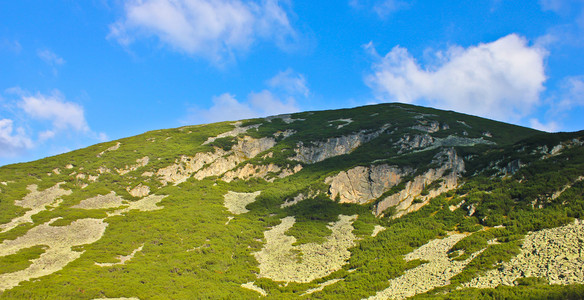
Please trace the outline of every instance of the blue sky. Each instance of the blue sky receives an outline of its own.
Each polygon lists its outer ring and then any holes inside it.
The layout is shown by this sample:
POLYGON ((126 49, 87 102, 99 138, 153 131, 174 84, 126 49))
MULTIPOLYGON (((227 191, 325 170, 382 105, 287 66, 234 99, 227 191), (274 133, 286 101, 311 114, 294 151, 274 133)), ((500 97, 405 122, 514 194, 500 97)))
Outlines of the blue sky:
POLYGON ((139 134, 150 130, 308 110, 332 109, 387 102, 402 102, 458 111, 548 131, 576 131, 584 128, 584 0, 509 1, 505 0, 450 1, 396 0, 295 1, 291 0, 115 0, 59 1, 18 0, 0 2, 0 165, 37 159, 97 143, 139 134))

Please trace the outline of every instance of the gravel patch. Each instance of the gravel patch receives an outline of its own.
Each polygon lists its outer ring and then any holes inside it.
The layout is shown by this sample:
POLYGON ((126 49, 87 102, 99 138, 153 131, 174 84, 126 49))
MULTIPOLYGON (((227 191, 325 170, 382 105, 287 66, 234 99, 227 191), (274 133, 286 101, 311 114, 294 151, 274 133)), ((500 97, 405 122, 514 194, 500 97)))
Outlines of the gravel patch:
POLYGON ((285 235, 286 231, 292 227, 295 222, 294 217, 284 217, 281 223, 264 233, 266 243, 260 252, 253 253, 259 263, 260 274, 257 276, 267 278, 277 281, 306 283, 328 275, 344 266, 351 255, 347 248, 354 246, 353 223, 357 216, 351 216, 339 215, 339 221, 330 223, 328 227, 332 232, 323 244, 309 243, 296 246, 291 245, 297 240, 293 237, 285 235), (303 253, 299 258, 298 252, 303 253))
POLYGON ((12 219, 10 223, 0 224, 0 232, 5 232, 10 230, 23 223, 33 223, 32 216, 47 209, 46 205, 55 206, 60 203, 60 197, 64 195, 68 195, 72 193, 70 190, 66 190, 59 188, 62 183, 58 183, 54 186, 42 191, 38 191, 38 186, 33 184, 28 186, 27 188, 30 192, 21 200, 15 200, 15 205, 30 209, 23 214, 25 215, 12 219))
POLYGON ((50 223, 56 219, 35 227, 30 230, 23 236, 19 237, 14 240, 6 240, 0 244, 0 256, 5 256, 17 253, 20 250, 40 245, 44 245, 49 248, 37 259, 33 260, 32 264, 26 269, 10 273, 0 274, 0 292, 17 286, 21 282, 48 275, 60 270, 74 260, 80 257, 83 252, 78 252, 71 250, 71 247, 85 244, 90 244, 100 239, 104 234, 107 224, 100 219, 85 219, 77 220, 66 226, 51 226, 50 223))
POLYGON ((253 193, 241 193, 229 191, 224 197, 224 205, 231 214, 237 215, 249 212, 245 207, 249 204, 255 201, 256 197, 260 195, 261 191, 257 191, 253 193))

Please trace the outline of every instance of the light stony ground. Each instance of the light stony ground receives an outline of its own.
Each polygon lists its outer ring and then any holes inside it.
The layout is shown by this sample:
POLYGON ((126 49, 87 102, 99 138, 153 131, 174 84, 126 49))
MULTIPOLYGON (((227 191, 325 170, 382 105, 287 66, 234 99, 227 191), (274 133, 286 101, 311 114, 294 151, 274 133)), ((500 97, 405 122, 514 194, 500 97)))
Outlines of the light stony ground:
POLYGON ((15 205, 30 209, 22 216, 15 218, 8 223, 4 224, 0 224, 0 232, 5 232, 23 223, 32 223, 32 216, 42 211, 46 210, 46 205, 58 205, 61 196, 73 193, 69 190, 65 190, 60 188, 61 183, 58 183, 54 186, 42 191, 38 191, 38 186, 33 184, 27 187, 30 192, 21 200, 15 200, 15 205))
POLYGON ((295 237, 285 235, 286 231, 292 227, 295 222, 294 216, 283 218, 281 223, 264 233, 266 243, 260 252, 253 253, 259 263, 260 274, 257 276, 269 278, 275 281, 296 282, 305 283, 328 275, 342 267, 350 257, 349 248, 355 245, 352 224, 357 216, 351 216, 339 215, 339 221, 330 223, 328 227, 333 231, 323 244, 309 243, 296 246, 291 245, 296 241, 295 237), (300 258, 297 252, 303 253, 300 258))
POLYGON ((377 236, 379 233, 385 230, 386 230, 386 228, 380 225, 376 225, 374 228, 374 229, 371 235, 373 237, 377 236))
POLYGON ((255 202, 256 197, 260 195, 261 191, 257 191, 253 193, 241 193, 229 191, 224 197, 224 205, 228 211, 235 215, 246 213, 250 211, 245 208, 248 204, 255 202))
POLYGON ((309 289, 304 293, 303 292, 302 296, 314 293, 315 292, 322 291, 325 287, 336 283, 345 279, 332 279, 330 280, 329 280, 320 284, 319 285, 318 287, 309 289))
POLYGON ((492 288, 501 285, 515 285, 514 281, 521 277, 537 277, 546 278, 550 284, 584 284, 584 222, 579 220, 572 224, 557 228, 543 230, 526 235, 520 254, 508 262, 504 263, 502 267, 489 271, 485 274, 463 285, 463 287, 486 288, 492 288))
POLYGON ((33 228, 24 235, 13 240, 6 240, 0 244, 0 256, 5 256, 17 253, 20 250, 40 245, 44 245, 49 248, 26 269, 10 273, 0 274, 0 291, 10 289, 18 285, 20 282, 48 275, 60 270, 69 263, 81 256, 82 252, 77 252, 70 249, 74 246, 93 243, 101 238, 105 231, 107 224, 100 219, 81 219, 73 222, 67 226, 51 226, 50 224, 53 220, 33 228))
POLYGON ((137 252, 142 251, 144 245, 143 243, 140 247, 134 250, 133 251, 133 252, 128 255, 124 256, 119 256, 116 258, 120 261, 116 263, 94 263, 97 265, 103 267, 108 267, 116 265, 122 265, 133 258, 137 252))
POLYGON ((156 205, 168 196, 166 195, 151 195, 141 199, 137 201, 126 203, 130 206, 120 209, 112 213, 108 213, 108 216, 113 216, 128 212, 132 210, 147 211, 161 210, 164 207, 156 205))
POLYGON ((103 209, 114 208, 122 206, 124 201, 122 197, 118 195, 113 191, 108 194, 104 195, 97 195, 97 196, 82 200, 78 205, 72 206, 72 208, 91 209, 103 209))
POLYGON ((452 277, 460 273, 467 264, 482 251, 473 254, 469 259, 462 261, 454 261, 448 258, 447 253, 451 247, 467 235, 463 234, 454 234, 445 238, 433 240, 405 256, 405 260, 409 261, 417 259, 424 260, 429 260, 429 262, 412 269, 408 270, 401 276, 389 281, 389 287, 373 296, 368 299, 402 299, 426 292, 440 286, 444 286, 449 284, 452 277))
POLYGON ((134 297, 130 298, 123 297, 119 298, 96 298, 92 300, 141 300, 138 298, 134 297))
POLYGON ((263 296, 267 296, 267 292, 263 289, 259 287, 254 285, 254 282, 247 282, 249 283, 242 284, 241 287, 244 288, 260 293, 263 296))

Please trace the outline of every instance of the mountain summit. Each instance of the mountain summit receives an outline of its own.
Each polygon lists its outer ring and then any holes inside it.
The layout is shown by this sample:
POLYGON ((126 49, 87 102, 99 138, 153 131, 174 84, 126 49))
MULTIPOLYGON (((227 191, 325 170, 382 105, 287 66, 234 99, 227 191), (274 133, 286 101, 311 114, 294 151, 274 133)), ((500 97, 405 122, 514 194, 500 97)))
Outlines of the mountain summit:
POLYGON ((422 298, 584 298, 584 162, 584 132, 552 134, 459 113, 403 104, 383 104, 349 109, 300 113, 155 131, 32 162, 0 167, 0 299, 253 299, 259 298, 281 299, 400 299, 414 296, 422 298))

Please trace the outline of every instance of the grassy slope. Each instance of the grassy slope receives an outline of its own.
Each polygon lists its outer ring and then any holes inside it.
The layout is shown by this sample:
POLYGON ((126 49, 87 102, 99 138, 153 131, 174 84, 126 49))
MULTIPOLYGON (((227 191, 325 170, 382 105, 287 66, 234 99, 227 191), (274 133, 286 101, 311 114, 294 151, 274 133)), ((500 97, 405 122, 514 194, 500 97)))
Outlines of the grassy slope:
MULTIPOLYGON (((126 187, 144 183, 158 194, 171 195, 161 202, 165 209, 151 212, 131 212, 124 216, 106 218, 109 225, 103 238, 93 244, 78 248, 86 253, 61 271, 34 282, 23 282, 20 286, 0 294, 0 298, 85 298, 135 296, 141 299, 160 298, 254 298, 258 293, 239 288, 241 283, 252 281, 269 292, 272 298, 293 298, 316 283, 280 285, 269 280, 256 278, 257 263, 251 254, 262 247, 263 231, 279 223, 280 218, 293 214, 298 221, 289 233, 296 236, 300 242, 318 241, 328 234, 326 224, 341 214, 359 214, 355 233, 363 238, 354 249, 348 265, 324 279, 341 278, 346 279, 311 296, 318 298, 337 298, 341 294, 358 300, 386 287, 388 281, 414 265, 405 263, 401 256, 450 230, 473 231, 483 226, 506 225, 506 230, 491 233, 503 242, 499 248, 486 251, 476 259, 482 264, 471 264, 456 280, 463 281, 504 259, 519 248, 516 242, 526 231, 561 225, 582 214, 582 187, 576 184, 570 191, 568 205, 553 202, 540 210, 529 209, 533 197, 557 190, 584 170, 582 149, 576 149, 540 163, 526 151, 517 154, 518 149, 546 144, 550 146, 583 134, 549 135, 525 128, 460 114, 402 104, 389 104, 344 110, 293 114, 292 119, 305 119, 288 124, 278 119, 267 122, 261 119, 245 121, 243 125, 262 123, 256 132, 248 132, 257 138, 290 128, 298 133, 277 143, 272 159, 252 159, 253 163, 292 163, 287 158, 298 141, 309 143, 362 130, 373 130, 388 122, 399 129, 395 133, 383 135, 350 154, 307 166, 299 173, 269 184, 262 180, 236 181, 228 184, 210 179, 199 181, 192 179, 178 186, 162 187, 157 180, 141 178, 140 173, 168 166, 181 156, 212 150, 211 145, 201 145, 207 138, 234 128, 229 122, 156 131, 121 140, 120 150, 104 153, 100 159, 95 155, 114 145, 117 141, 97 145, 39 161, 0 168, 0 181, 15 181, 0 189, 0 224, 24 212, 12 202, 23 197, 29 184, 38 184, 42 190, 62 181, 72 192, 59 208, 35 215, 35 225, 60 215, 64 218, 63 225, 76 219, 90 217, 106 217, 103 210, 85 211, 69 207, 88 197, 113 191, 129 199, 126 187), (465 147, 457 150, 478 157, 470 166, 474 171, 484 170, 494 158, 513 159, 519 155, 524 162, 535 162, 508 180, 491 180, 487 177, 469 177, 458 191, 439 197, 419 211, 396 220, 374 218, 366 206, 342 205, 321 197, 284 209, 278 207, 283 201, 308 188, 322 189, 324 178, 341 170, 388 157, 393 164, 425 166, 434 152, 396 156, 392 144, 416 122, 415 116, 421 113, 430 114, 425 118, 448 124, 450 128, 437 133, 436 137, 454 134, 477 138, 489 130, 498 146, 465 147), (248 206, 249 213, 238 216, 226 227, 227 216, 222 197, 228 190, 244 192, 263 190, 259 200, 248 206), (146 167, 122 176, 114 172, 81 190, 79 186, 81 180, 70 174, 74 172, 96 175, 98 167, 122 168, 145 156, 151 157, 146 167), (141 245, 145 247, 126 265, 99 268, 93 262, 114 262, 116 256, 128 254, 141 245), (464 207, 451 213, 448 206, 462 200, 478 204, 477 216, 491 216, 484 221, 479 217, 467 217, 464 207), (388 228, 375 238, 367 237, 378 223, 388 228), (348 118, 354 121, 338 130, 335 120, 348 118), (63 172, 47 176, 57 166, 63 172), (75 166, 70 170, 63 168, 68 164, 75 166)), ((4 259, 11 269, 24 269, 39 249, 32 249, 4 259)), ((479 241, 471 243, 462 242, 455 247, 472 252, 474 246, 493 237, 476 233, 468 238, 479 241)), ((23 225, 0 236, 0 240, 12 239, 25 233, 32 225, 23 225)), ((558 293, 558 288, 521 288, 520 293, 558 293)), ((222 140, 218 146, 229 146, 229 140, 222 140)), ((569 288, 560 291, 574 291, 569 288)))

